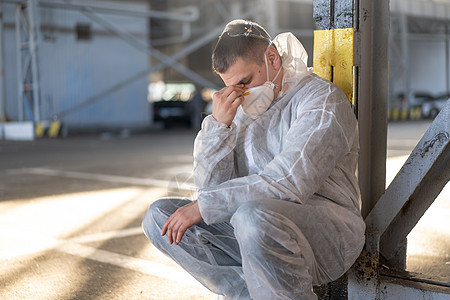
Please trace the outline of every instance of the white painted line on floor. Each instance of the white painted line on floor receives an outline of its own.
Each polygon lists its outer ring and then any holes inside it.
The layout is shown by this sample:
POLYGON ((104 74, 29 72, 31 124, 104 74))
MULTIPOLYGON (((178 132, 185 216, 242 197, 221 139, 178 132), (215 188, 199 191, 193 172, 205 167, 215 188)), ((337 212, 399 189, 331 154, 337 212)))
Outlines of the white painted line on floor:
POLYGON ((104 250, 78 244, 72 243, 68 243, 60 246, 57 250, 76 256, 94 260, 99 262, 106 263, 139 272, 149 275, 173 281, 187 285, 201 286, 192 276, 182 269, 177 268, 149 261, 111 252, 104 250))
POLYGON ((5 259, 9 259, 41 252, 58 246, 62 242, 52 238, 48 238, 40 233, 35 231, 19 228, 11 224, 0 224, 0 241, 3 241, 2 246, 3 250, 0 250, 0 260, 5 259), (4 248, 6 244, 7 248, 4 248))
POLYGON ((88 180, 95 180, 107 182, 119 183, 135 185, 142 186, 161 187, 165 187, 184 190, 195 190, 195 186, 185 183, 187 182, 176 182, 164 180, 148 178, 140 178, 123 176, 111 175, 89 173, 59 170, 43 168, 25 168, 21 169, 9 170, 8 169, 7 174, 30 174, 52 176, 72 178, 88 180))
MULTIPOLYGON (((0 250, 0 260, 7 260, 19 257, 37 254, 44 251, 58 247, 61 243, 61 241, 44 239, 35 243, 31 243, 26 245, 0 250)), ((4 238, 3 236, 0 236, 0 240, 4 238)))
MULTIPOLYGON (((61 252, 80 257, 114 265, 120 267, 139 272, 152 276, 162 278, 186 285, 201 286, 192 276, 181 268, 177 268, 146 260, 136 258, 80 244, 76 243, 71 240, 60 240, 46 237, 38 233, 23 229, 15 228, 8 226, 2 226, 0 229, 0 240, 11 239, 17 241, 24 236, 29 236, 30 238, 26 239, 26 243, 19 246, 6 249, 0 251, 0 260, 9 259, 35 254, 53 249, 61 252)), ((122 234, 130 234, 137 230, 135 227, 129 230, 119 231, 115 233, 116 236, 122 234)), ((108 233, 113 234, 114 232, 108 233)))

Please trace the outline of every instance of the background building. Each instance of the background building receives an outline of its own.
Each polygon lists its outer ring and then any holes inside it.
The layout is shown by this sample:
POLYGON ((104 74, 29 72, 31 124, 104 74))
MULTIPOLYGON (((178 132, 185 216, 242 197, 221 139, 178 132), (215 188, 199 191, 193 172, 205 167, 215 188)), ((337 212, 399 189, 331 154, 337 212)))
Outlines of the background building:
MULTIPOLYGON (((199 88, 217 89, 223 85, 219 77, 211 71, 211 53, 218 36, 226 23, 235 18, 252 19, 264 25, 273 37, 282 32, 291 31, 301 40, 309 54, 308 66, 312 66, 313 48, 313 25, 312 0, 266 0, 240 1, 159 0, 107 1, 37 0, 21 2, 14 0, 1 0, 2 72, 0 87, 0 118, 4 121, 27 121, 38 122, 58 120, 70 131, 95 131, 107 129, 146 129, 153 125, 154 114, 151 101, 152 83, 193 83, 199 88), (31 49, 17 43, 18 37, 27 42, 32 31, 35 47, 31 49), (18 69, 22 69, 22 80, 18 74, 18 69), (27 25, 36 30, 27 32, 27 25)), ((408 108, 422 104, 428 98, 450 93, 449 59, 450 1, 391 0, 390 74, 389 108, 408 108)))

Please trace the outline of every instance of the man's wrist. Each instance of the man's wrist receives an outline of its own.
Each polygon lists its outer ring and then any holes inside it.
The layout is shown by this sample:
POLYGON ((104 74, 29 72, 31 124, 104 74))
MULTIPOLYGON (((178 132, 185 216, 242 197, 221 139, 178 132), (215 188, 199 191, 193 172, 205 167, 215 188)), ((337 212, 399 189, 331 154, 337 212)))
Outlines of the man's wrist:
POLYGON ((217 120, 216 119, 213 115, 208 115, 204 120, 202 126, 202 130, 207 131, 211 129, 217 128, 217 129, 221 128, 226 129, 224 128, 228 129, 232 128, 232 126, 233 122, 230 123, 230 125, 226 125, 226 124, 217 120))

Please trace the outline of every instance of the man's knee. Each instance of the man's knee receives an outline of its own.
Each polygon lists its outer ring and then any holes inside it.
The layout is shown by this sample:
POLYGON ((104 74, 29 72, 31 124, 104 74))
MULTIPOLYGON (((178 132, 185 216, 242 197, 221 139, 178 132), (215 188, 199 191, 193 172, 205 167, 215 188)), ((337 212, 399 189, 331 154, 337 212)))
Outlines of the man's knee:
POLYGON ((164 200, 163 199, 153 202, 147 211, 142 222, 142 227, 146 236, 151 240, 153 240, 154 235, 156 231, 164 225, 165 219, 167 219, 162 212, 161 206, 163 205, 164 200))
POLYGON ((238 239, 247 240, 265 236, 262 233, 266 219, 264 213, 258 206, 258 203, 253 201, 245 203, 239 207, 233 215, 231 219, 231 223, 234 227, 235 233, 238 239))
POLYGON ((303 252, 301 248, 307 247, 309 250, 309 243, 304 236, 300 229, 288 218, 281 213, 277 212, 275 208, 278 204, 271 201, 262 201, 254 202, 252 201, 240 206, 233 216, 231 220, 237 238, 241 247, 252 251, 265 251, 262 249, 279 249, 276 251, 290 253, 296 255, 303 252))

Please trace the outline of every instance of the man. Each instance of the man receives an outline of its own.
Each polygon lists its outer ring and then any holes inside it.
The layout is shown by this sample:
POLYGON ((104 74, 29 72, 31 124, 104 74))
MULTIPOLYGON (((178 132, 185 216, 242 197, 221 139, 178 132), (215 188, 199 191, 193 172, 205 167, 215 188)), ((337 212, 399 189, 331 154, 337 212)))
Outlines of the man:
POLYGON ((348 270, 358 256, 363 246, 365 225, 360 213, 360 197, 356 173, 359 147, 357 122, 345 94, 333 84, 315 75, 306 67, 307 55, 299 41, 290 33, 281 34, 273 40, 261 26, 249 21, 237 20, 229 23, 219 38, 213 53, 213 67, 227 86, 213 95, 213 114, 205 119, 194 145, 194 177, 198 192, 197 200, 179 199, 162 199, 152 204, 143 221, 144 231, 154 245, 172 258, 211 291, 231 299, 317 299, 311 287, 335 280, 348 270))

